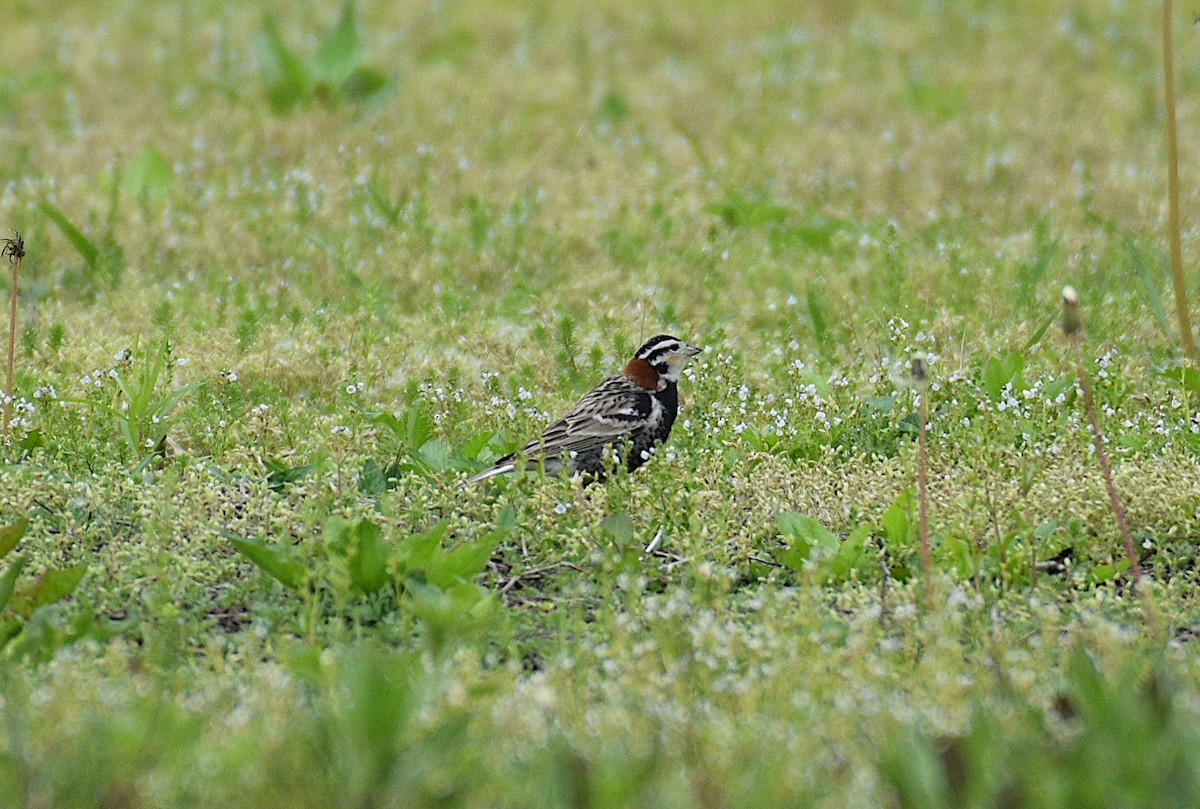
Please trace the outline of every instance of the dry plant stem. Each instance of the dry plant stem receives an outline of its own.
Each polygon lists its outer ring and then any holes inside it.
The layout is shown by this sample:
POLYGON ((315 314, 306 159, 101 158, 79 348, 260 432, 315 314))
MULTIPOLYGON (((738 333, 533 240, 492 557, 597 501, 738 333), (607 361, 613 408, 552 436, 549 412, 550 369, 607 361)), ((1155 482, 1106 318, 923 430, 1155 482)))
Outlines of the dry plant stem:
POLYGON ((7 441, 9 434, 14 386, 16 329, 18 300, 18 280, 21 256, 14 253, 11 259, 12 274, 11 279, 10 314, 5 397, 3 412, 3 437, 7 441))
POLYGON ((920 398, 919 413, 918 458, 918 501, 919 525, 926 605, 927 611, 931 613, 935 611, 932 576, 932 568, 929 538, 927 482, 927 439, 926 435, 927 409, 927 398, 924 388, 919 388, 918 393, 920 398))
POLYGON ((1135 588, 1142 597, 1148 623, 1157 627, 1157 617, 1148 591, 1142 584, 1143 575, 1136 549, 1131 536, 1123 506, 1115 485, 1110 464, 1104 443, 1104 438, 1100 429, 1089 377, 1081 349, 1077 343, 1076 359, 1078 375, 1098 461, 1104 478, 1112 509, 1122 536, 1124 547, 1130 562, 1135 588))
POLYGON ((1183 266, 1181 239, 1179 175, 1173 47, 1172 0, 1163 0, 1163 61, 1165 104, 1165 122, 1167 138, 1168 202, 1168 238, 1177 315, 1186 357, 1194 363, 1198 361, 1197 350, 1192 331, 1183 266))

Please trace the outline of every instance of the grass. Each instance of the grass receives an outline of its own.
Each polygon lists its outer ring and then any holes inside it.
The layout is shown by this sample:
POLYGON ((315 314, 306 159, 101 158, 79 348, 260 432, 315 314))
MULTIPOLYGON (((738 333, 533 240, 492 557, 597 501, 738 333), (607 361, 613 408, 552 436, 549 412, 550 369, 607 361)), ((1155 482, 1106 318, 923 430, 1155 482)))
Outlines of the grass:
MULTIPOLYGON (((1158 10, 1136 4, 722 4, 371 4, 108 3, 10 9, 0 66, 0 225, 25 237, 11 442, 0 448, 1 618, 0 804, 32 806, 1191 806, 1200 787, 1196 575, 1200 490, 1200 380, 1166 327, 1158 10), (525 441, 660 330, 707 347, 680 383, 685 406, 669 446, 636 474, 593 487, 532 475, 459 490, 457 481, 525 441), (1074 353, 1081 355, 1144 578, 1137 590, 1088 430, 1074 353), (1064 283, 1080 289, 1088 329, 1076 350, 1053 327, 1064 283), (1137 591, 1152 595, 1162 633, 1147 628, 1137 591), (920 391, 905 380, 914 354, 929 358, 920 391), (917 506, 918 465, 927 461, 927 505, 917 506), (932 577, 922 574, 926 516, 932 577)), ((1181 59, 1179 131, 1195 131, 1197 74, 1181 59)), ((1183 142, 1183 211, 1200 178, 1183 142)))

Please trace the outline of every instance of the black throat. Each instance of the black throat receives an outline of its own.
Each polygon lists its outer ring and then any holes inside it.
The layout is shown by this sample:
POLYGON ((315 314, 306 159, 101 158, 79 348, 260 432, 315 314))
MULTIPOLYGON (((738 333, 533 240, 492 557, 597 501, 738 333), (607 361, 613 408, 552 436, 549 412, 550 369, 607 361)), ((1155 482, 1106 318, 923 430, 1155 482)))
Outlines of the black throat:
POLYGON ((665 409, 661 429, 664 436, 669 433, 676 418, 679 405, 677 382, 667 380, 665 389, 655 394, 665 409))

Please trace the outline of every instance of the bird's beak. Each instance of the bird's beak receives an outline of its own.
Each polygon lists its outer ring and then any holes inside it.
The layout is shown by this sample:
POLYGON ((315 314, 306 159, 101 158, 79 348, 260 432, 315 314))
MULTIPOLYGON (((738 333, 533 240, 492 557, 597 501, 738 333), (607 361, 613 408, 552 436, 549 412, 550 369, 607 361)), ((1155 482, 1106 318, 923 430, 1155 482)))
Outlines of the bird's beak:
POLYGON ((685 343, 684 346, 681 350, 685 356, 690 357, 700 354, 703 350, 702 348, 694 346, 685 343))

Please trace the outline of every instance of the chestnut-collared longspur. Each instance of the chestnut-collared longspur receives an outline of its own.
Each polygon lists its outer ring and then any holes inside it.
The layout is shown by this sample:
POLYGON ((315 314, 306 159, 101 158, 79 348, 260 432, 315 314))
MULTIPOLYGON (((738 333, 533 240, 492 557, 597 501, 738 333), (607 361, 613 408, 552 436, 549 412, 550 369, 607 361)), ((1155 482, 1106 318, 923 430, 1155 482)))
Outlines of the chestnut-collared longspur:
POLYGON ((679 403, 677 382, 687 361, 702 350, 672 336, 660 334, 644 343, 620 374, 607 378, 587 394, 562 418, 547 428, 540 438, 532 440, 519 451, 501 458, 490 468, 476 475, 467 482, 471 483, 522 469, 524 461, 539 462, 549 474, 565 471, 599 481, 605 478, 612 462, 606 463, 606 450, 613 452, 631 472, 646 462, 659 444, 667 440, 677 415, 679 403))

